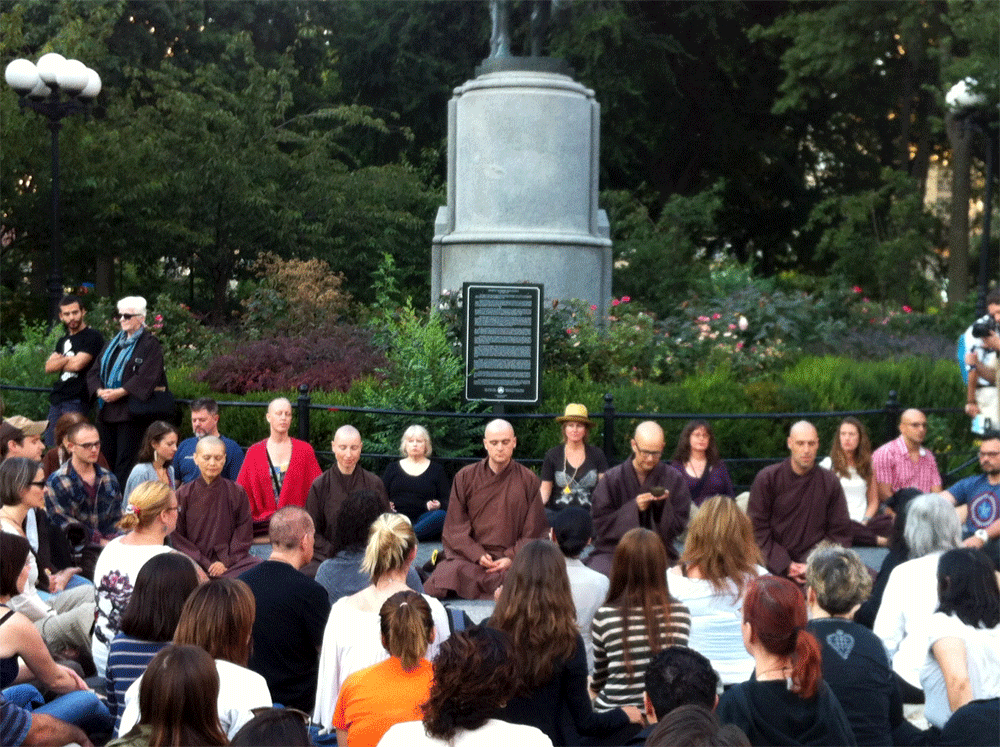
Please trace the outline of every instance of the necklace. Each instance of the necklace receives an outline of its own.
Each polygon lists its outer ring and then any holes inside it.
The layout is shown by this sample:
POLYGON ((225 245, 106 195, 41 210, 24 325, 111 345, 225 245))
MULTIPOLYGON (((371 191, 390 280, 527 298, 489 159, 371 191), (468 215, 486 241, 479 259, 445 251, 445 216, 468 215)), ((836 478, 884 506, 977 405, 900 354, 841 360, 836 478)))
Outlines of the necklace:
MULTIPOLYGON (((569 467, 565 448, 564 449, 564 472, 567 476, 567 483, 563 489, 564 494, 569 495, 572 491, 572 487, 576 482, 578 471, 580 467, 583 463, 575 468, 572 476, 569 475, 568 468, 569 467)), ((586 460, 585 456, 584 463, 586 460)))

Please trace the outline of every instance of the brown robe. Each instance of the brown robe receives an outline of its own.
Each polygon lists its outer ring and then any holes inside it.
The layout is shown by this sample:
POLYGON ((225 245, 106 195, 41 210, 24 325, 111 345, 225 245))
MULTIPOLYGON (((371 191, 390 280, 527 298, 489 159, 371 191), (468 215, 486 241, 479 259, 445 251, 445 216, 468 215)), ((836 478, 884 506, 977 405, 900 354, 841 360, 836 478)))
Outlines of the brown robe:
POLYGON ((846 501, 840 481, 832 472, 817 466, 804 475, 796 475, 789 459, 762 469, 752 484, 747 512, 754 526, 755 538, 764 556, 768 570, 777 575, 787 575, 791 562, 804 562, 811 549, 824 539, 846 547, 851 547, 852 531, 846 501))
POLYGON ((540 494, 540 480, 534 473, 512 460, 498 475, 491 470, 487 459, 459 470, 453 482, 442 537, 445 555, 424 585, 425 593, 442 598, 453 592, 463 599, 492 599, 494 591, 503 583, 504 571, 489 573, 477 563, 485 553, 495 560, 503 557, 512 558, 525 543, 546 534, 548 524, 540 494))
POLYGON ((173 546, 190 557, 207 571, 216 560, 226 566, 225 577, 234 578, 261 562, 249 553, 253 537, 253 527, 248 498, 243 488, 230 480, 220 477, 210 485, 200 476, 195 480, 176 489, 179 508, 176 530, 170 535, 173 546))
POLYGON ((322 561, 335 555, 339 549, 337 538, 338 517, 343 503, 350 494, 360 490, 369 490, 377 492, 381 513, 392 511, 383 482, 379 477, 357 465, 350 475, 342 474, 335 461, 333 466, 314 480, 307 496, 305 508, 313 519, 315 526, 314 560, 306 567, 302 569, 307 575, 314 576, 317 568, 322 561))
POLYGON ((631 460, 609 469, 592 494, 592 513, 594 524, 594 550, 584 564, 606 575, 610 575, 614 551, 624 534, 633 528, 642 527, 657 532, 663 541, 669 558, 676 559, 675 538, 685 529, 690 511, 690 495, 686 482, 677 471, 666 462, 657 463, 641 484, 631 460), (670 495, 663 500, 654 502, 644 511, 640 512, 634 498, 656 486, 664 487, 670 495))

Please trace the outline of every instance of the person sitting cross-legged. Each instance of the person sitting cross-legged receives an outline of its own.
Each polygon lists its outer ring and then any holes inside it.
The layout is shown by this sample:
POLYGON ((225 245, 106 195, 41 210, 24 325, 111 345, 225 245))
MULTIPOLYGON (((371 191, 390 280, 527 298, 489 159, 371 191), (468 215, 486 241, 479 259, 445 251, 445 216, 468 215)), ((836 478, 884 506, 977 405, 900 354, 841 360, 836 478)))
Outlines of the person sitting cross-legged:
POLYGON ((178 488, 177 497, 180 508, 175 531, 172 538, 175 547, 192 558, 212 577, 224 576, 234 578, 261 561, 249 553, 253 535, 253 527, 248 498, 244 489, 234 482, 221 477, 226 457, 225 444, 217 437, 207 436, 199 441, 195 454, 195 461, 201 472, 200 477, 178 488))

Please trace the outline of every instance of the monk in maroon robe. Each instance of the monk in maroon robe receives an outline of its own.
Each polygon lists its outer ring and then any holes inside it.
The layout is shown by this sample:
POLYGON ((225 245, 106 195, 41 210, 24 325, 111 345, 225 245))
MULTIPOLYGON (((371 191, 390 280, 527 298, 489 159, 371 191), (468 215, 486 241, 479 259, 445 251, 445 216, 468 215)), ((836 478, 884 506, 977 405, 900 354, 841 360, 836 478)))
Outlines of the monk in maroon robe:
POLYGON ((665 441, 662 428, 652 420, 638 425, 631 440, 633 458, 609 470, 599 482, 592 495, 592 513, 594 525, 594 550, 585 562, 588 567, 610 576, 614 551, 624 534, 633 528, 642 527, 656 532, 662 539, 669 558, 676 559, 675 538, 685 529, 690 511, 690 495, 686 482, 674 468, 661 460, 665 441))
POLYGON ((261 562, 249 553, 253 538, 253 525, 248 497, 244 489, 234 482, 220 476, 227 457, 225 445, 218 437, 206 436, 199 440, 193 459, 201 472, 201 476, 177 489, 178 509, 177 525, 171 539, 175 548, 191 557, 212 577, 224 576, 234 578, 261 562))
POLYGON ((516 552, 527 542, 545 535, 549 529, 540 493, 540 480, 533 472, 512 460, 516 439, 512 426, 504 420, 494 420, 486 428, 484 442, 488 455, 487 459, 459 470, 453 482, 442 537, 445 555, 424 585, 425 593, 443 598, 453 593, 462 599, 492 599, 495 591, 501 584, 516 552))
POLYGON ((787 443, 790 451, 790 459, 760 470, 751 488, 747 513, 754 526, 755 538, 764 556, 767 569, 775 575, 783 575, 800 584, 804 584, 807 555, 823 539, 847 547, 851 547, 852 531, 845 495, 839 479, 831 472, 814 464, 820 440, 815 427, 807 421, 800 421, 791 427, 787 443))

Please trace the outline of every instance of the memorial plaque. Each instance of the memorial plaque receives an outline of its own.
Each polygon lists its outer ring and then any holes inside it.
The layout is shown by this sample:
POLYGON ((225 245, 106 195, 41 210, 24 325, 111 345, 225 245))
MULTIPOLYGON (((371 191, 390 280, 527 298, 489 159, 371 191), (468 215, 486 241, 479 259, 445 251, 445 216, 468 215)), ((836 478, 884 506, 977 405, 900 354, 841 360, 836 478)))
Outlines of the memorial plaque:
POLYGON ((476 283, 463 283, 465 314, 465 398, 469 400, 499 403, 539 404, 540 400, 541 360, 541 307, 544 296, 543 285, 476 283))

